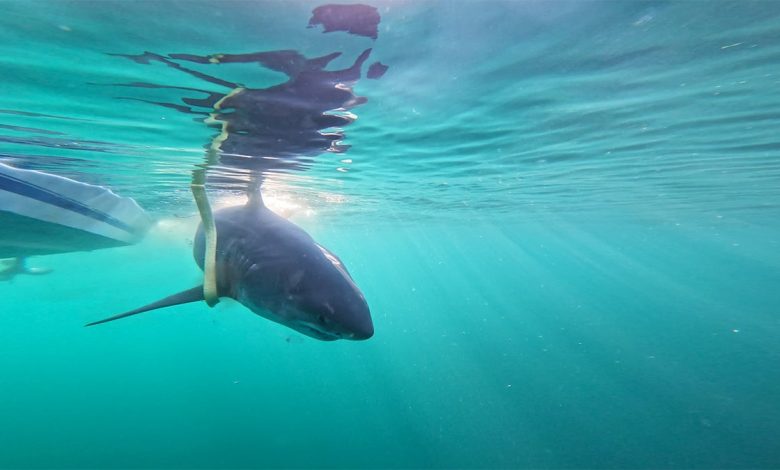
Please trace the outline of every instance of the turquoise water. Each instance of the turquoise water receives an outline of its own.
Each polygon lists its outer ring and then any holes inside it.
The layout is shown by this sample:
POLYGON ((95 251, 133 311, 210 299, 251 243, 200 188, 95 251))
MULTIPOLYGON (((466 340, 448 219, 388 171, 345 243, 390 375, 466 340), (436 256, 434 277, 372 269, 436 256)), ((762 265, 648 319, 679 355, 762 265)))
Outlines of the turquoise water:
MULTIPOLYGON (((266 467, 389 468, 780 468, 780 315, 780 71, 780 4, 773 2, 374 2, 381 16, 377 39, 306 27, 315 2, 46 2, 4 2, 0 26, 0 159, 107 186, 140 202, 160 222, 140 244, 124 248, 31 258, 29 264, 54 269, 47 276, 21 276, 0 284, 0 468, 233 468, 266 467), (370 304, 377 334, 366 342, 318 342, 254 315, 229 299, 213 309, 195 303, 85 330, 81 325, 196 285, 201 276, 190 249, 197 219, 189 191, 191 173, 216 131, 201 118, 154 102, 175 103, 203 96, 181 88, 228 91, 158 62, 142 64, 114 54, 239 54, 292 49, 309 58, 342 51, 330 69, 346 68, 369 46, 371 59, 390 66, 382 78, 355 82, 354 91, 369 101, 350 110, 358 119, 344 128, 346 152, 310 151, 306 168, 270 170, 265 183, 269 205, 287 214, 344 261, 370 304), (180 88, 127 87, 134 82, 180 88)), ((285 82, 284 75, 254 64, 189 64, 198 71, 259 89, 285 82)), ((221 205, 240 202, 236 185, 247 178, 244 170, 215 167, 210 196, 221 205)))

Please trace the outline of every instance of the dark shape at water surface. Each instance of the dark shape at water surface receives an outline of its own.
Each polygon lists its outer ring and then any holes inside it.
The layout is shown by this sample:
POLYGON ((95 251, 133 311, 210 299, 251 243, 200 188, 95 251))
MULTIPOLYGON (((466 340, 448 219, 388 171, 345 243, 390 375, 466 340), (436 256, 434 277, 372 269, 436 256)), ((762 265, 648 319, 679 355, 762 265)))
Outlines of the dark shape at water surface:
MULTIPOLYGON (((361 340, 370 338, 374 332, 369 308, 363 295, 339 259, 312 239, 304 230, 266 208, 258 192, 247 205, 227 208, 214 212, 217 234, 217 249, 216 270, 219 296, 234 298, 255 313, 313 338, 327 341, 339 339, 361 340)), ((202 284, 135 310, 92 323, 87 326, 108 322, 156 309, 204 300, 202 284)), ((204 237, 201 225, 196 234, 193 250, 195 259, 202 270, 204 257, 204 237)))
POLYGON ((220 146, 224 160, 233 156, 262 156, 291 157, 323 152, 343 152, 348 148, 339 142, 345 137, 341 129, 353 122, 354 118, 347 114, 332 114, 328 112, 338 109, 345 110, 363 103, 366 99, 354 95, 350 86, 360 77, 360 69, 370 53, 370 48, 359 56, 350 68, 334 71, 324 71, 324 66, 337 55, 332 55, 303 61, 297 68, 284 70, 291 77, 288 82, 266 89, 241 88, 225 97, 220 104, 220 110, 232 110, 214 116, 214 120, 221 122, 229 134, 220 146), (322 131, 329 128, 335 128, 328 132, 322 131))
POLYGON ((389 67, 385 65, 380 62, 373 62, 369 67, 367 73, 367 78, 372 79, 376 79, 380 78, 385 74, 389 67))
POLYGON ((121 85, 136 88, 168 88, 199 92, 206 96, 181 98, 185 105, 134 98, 187 113, 205 116, 204 122, 220 131, 208 147, 218 151, 220 164, 226 167, 245 169, 257 173, 273 170, 298 169, 305 167, 310 158, 323 152, 342 153, 349 147, 341 143, 345 136, 342 129, 355 120, 348 110, 365 102, 366 98, 355 96, 351 87, 361 76, 361 69, 371 53, 371 48, 361 53, 349 67, 338 70, 324 70, 330 62, 342 54, 337 52, 314 58, 307 58, 297 52, 288 50, 238 54, 217 54, 206 56, 187 54, 172 54, 168 57, 147 52, 139 56, 124 56, 145 63, 154 60, 215 84, 232 88, 226 94, 197 89, 135 82, 121 85), (203 64, 256 63, 287 75, 289 79, 281 84, 267 88, 254 89, 206 75, 183 66, 176 60, 203 64))
MULTIPOLYGON (((197 116, 218 132, 206 146, 208 154, 216 157, 223 184, 230 169, 234 169, 234 183, 243 187, 246 183, 247 173, 260 182, 266 172, 300 170, 306 168, 314 157, 324 152, 339 153, 346 151, 344 128, 356 119, 351 109, 366 102, 366 98, 354 95, 353 86, 360 79, 372 49, 366 49, 356 57, 351 65, 339 70, 327 70, 328 66, 343 53, 335 52, 310 58, 294 50, 281 50, 234 54, 225 53, 204 55, 177 53, 163 55, 148 51, 138 55, 114 54, 144 65, 158 62, 211 84, 225 88, 224 92, 172 85, 137 82, 116 85, 133 88, 182 90, 197 93, 201 96, 182 96, 179 103, 141 97, 117 97, 150 103, 197 116), (255 64, 287 75, 287 81, 266 88, 255 88, 203 72, 204 66, 216 68, 225 64, 255 64), (187 62, 199 65, 198 69, 187 66, 187 62)), ((314 9, 308 26, 323 25, 326 31, 341 31, 376 38, 380 17, 375 7, 364 5, 325 5, 314 9)), ((368 78, 377 79, 386 72, 387 66, 375 61, 366 72, 368 78)), ((214 183, 214 171, 208 177, 214 183)), ((230 184, 221 186, 234 188, 230 184)))
POLYGON ((337 31, 343 31, 348 33, 376 39, 378 35, 378 25, 380 22, 380 16, 376 8, 368 5, 358 4, 338 5, 340 4, 330 4, 317 7, 313 10, 309 25, 310 28, 318 25, 322 25, 325 33, 337 31))

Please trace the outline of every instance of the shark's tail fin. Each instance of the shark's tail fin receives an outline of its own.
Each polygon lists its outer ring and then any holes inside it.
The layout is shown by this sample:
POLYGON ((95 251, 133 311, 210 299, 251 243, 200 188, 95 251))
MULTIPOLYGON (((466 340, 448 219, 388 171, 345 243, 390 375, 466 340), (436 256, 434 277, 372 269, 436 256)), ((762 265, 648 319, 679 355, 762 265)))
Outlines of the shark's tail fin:
POLYGON ((180 292, 147 305, 140 308, 87 324, 84 326, 91 326, 120 319, 141 313, 161 308, 204 300, 203 286, 202 285, 180 292))

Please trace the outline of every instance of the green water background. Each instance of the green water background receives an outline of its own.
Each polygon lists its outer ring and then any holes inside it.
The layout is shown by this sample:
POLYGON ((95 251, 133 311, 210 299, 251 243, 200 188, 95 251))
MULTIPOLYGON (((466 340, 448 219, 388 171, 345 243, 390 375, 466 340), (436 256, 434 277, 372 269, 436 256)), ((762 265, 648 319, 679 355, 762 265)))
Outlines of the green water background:
MULTIPOLYGON (((140 200, 163 224, 141 244, 122 249, 34 258, 30 264, 55 270, 45 277, 21 276, 0 286, 0 468, 241 467, 390 467, 767 468, 780 466, 780 344, 780 266, 778 124, 778 7, 774 2, 650 3, 539 3, 382 4, 383 24, 374 53, 392 67, 381 81, 358 83, 356 90, 370 98, 346 133, 353 148, 344 156, 322 155, 307 173, 278 176, 279 191, 306 207, 293 218, 344 260, 371 305, 377 335, 367 342, 318 343, 260 318, 230 300, 213 309, 194 304, 85 330, 83 324, 189 287, 200 280, 190 252, 193 217, 187 181, 213 131, 174 111, 115 98, 132 93, 106 84, 149 79, 180 86, 203 85, 171 71, 105 56, 105 52, 214 53, 293 48, 308 53, 362 50, 370 41, 303 29, 314 4, 45 2, 9 2, 0 27, 4 94, 0 108, 48 115, 3 114, 3 123, 60 131, 68 141, 101 141, 104 152, 4 141, 1 152, 47 170, 109 185, 140 200)), ((236 68, 226 72, 269 85, 280 78, 259 68, 236 68)))
POLYGON ((85 255, 65 255, 45 259, 55 269, 43 288, 38 277, 18 278, 5 294, 8 309, 4 309, 2 432, 3 466, 84 467, 344 467, 773 467, 777 458, 777 337, 778 271, 777 240, 733 227, 716 234, 698 229, 579 225, 507 226, 484 225, 387 230, 380 238, 372 231, 331 226, 315 229, 315 236, 342 255, 371 302, 378 335, 367 343, 323 343, 308 339, 292 340, 294 333, 256 317, 230 301, 212 310, 197 304, 91 330, 80 324, 198 282, 186 245, 149 241, 136 247, 85 255))

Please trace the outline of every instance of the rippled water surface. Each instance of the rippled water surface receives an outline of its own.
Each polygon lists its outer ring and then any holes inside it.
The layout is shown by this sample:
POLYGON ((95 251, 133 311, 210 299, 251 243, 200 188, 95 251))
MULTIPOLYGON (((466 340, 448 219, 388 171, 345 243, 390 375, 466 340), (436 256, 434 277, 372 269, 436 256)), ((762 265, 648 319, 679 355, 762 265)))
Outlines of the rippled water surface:
POLYGON ((0 1, 0 162, 107 186, 138 201, 158 223, 140 244, 124 248, 31 258, 29 263, 54 270, 46 276, 19 276, 0 284, 0 467, 199 467, 771 468, 780 466, 780 369, 780 23, 780 3, 769 1, 656 2, 582 1, 369 2, 381 17, 375 36, 308 26, 318 2, 68 1, 0 1), (284 213, 343 259, 370 304, 377 334, 366 342, 318 342, 253 315, 236 302, 224 301, 213 310, 197 303, 85 330, 83 324, 198 284, 201 275, 190 254, 197 218, 189 187, 193 170, 206 161, 210 148, 217 153, 208 170, 209 193, 217 205, 240 204, 248 183, 261 181, 269 206, 284 213))

